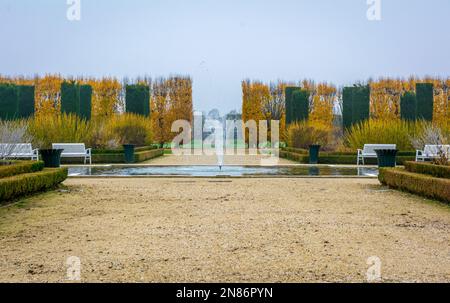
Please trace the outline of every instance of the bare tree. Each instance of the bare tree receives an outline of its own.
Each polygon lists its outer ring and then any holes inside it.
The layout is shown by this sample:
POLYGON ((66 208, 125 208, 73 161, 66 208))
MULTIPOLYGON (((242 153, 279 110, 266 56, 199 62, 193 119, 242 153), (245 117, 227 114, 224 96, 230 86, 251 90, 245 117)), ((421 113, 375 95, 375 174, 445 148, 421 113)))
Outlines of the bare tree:
POLYGON ((28 132, 27 123, 24 121, 4 121, 0 120, 0 159, 4 159, 3 160, 11 158, 11 155, 17 150, 18 144, 23 143, 27 143, 32 142, 32 138, 28 132))

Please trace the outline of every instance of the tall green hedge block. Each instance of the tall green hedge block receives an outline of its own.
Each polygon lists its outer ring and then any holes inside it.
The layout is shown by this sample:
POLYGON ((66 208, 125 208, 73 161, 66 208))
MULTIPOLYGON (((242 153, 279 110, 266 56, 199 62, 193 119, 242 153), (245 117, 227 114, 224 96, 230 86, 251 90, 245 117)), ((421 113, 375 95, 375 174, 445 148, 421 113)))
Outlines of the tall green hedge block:
POLYGON ((344 129, 349 129, 352 125, 353 113, 352 115, 353 99, 353 92, 355 88, 356 87, 345 87, 343 90, 343 108, 342 106, 343 123, 344 129))
POLYGON ((369 119, 370 111, 370 86, 363 86, 361 87, 355 87, 353 91, 352 102, 352 124, 356 124, 369 119))
POLYGON ((417 119, 420 119, 428 121, 432 121, 433 119, 434 93, 433 95, 433 84, 429 83, 417 83, 416 86, 417 108, 417 119))
POLYGON ((89 85, 81 85, 80 88, 80 94, 79 92, 80 99, 79 112, 79 116, 84 119, 89 120, 91 119, 92 103, 92 87, 89 85))
POLYGON ((79 114, 80 102, 80 90, 79 86, 75 83, 70 82, 63 82, 61 85, 61 110, 63 113, 70 114, 79 114))
POLYGON ((133 113, 145 116, 150 116, 150 91, 149 86, 143 85, 126 85, 126 113, 133 113))
POLYGON ((35 109, 35 87, 33 86, 21 85, 17 87, 18 105, 18 117, 21 118, 27 118, 33 115, 34 115, 35 109))
POLYGON ((298 87, 286 87, 285 90, 285 101, 286 121, 286 125, 288 125, 295 121, 294 120, 293 102, 293 94, 296 90, 297 91, 301 89, 298 87))
POLYGON ((299 90, 294 91, 292 95, 292 106, 291 104, 292 112, 292 121, 290 122, 296 122, 308 120, 309 114, 309 93, 307 90, 303 90, 299 89, 299 90))
POLYGON ((17 86, 10 84, 0 84, 0 119, 5 120, 10 120, 14 119, 18 117, 18 111, 17 86))
POLYGON ((417 118, 417 101, 416 94, 411 92, 406 92, 401 98, 400 111, 402 120, 415 121, 417 118))

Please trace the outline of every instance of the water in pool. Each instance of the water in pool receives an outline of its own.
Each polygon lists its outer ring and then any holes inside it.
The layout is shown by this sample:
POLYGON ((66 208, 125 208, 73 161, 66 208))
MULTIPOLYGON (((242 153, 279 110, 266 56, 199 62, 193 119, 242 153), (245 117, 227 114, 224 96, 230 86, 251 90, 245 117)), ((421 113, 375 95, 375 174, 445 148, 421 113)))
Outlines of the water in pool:
POLYGON ((371 167, 361 167, 317 166, 266 167, 236 166, 225 166, 221 169, 217 166, 122 166, 99 166, 97 167, 69 167, 69 176, 185 176, 204 177, 227 176, 237 177, 244 176, 351 176, 374 177, 378 176, 378 169, 371 167))

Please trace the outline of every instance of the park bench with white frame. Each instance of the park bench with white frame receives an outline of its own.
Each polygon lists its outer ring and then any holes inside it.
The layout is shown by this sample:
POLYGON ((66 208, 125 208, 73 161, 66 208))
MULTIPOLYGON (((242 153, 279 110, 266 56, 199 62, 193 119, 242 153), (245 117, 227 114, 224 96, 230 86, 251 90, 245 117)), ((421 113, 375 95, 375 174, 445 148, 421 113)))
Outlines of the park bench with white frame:
POLYGON ((0 150, 3 155, 4 159, 24 159, 24 158, 38 161, 39 159, 39 150, 37 149, 33 149, 31 143, 0 143, 0 150))
POLYGON ((357 160, 357 166, 358 164, 359 166, 362 161, 363 166, 365 163, 365 158, 377 158, 376 150, 396 150, 396 144, 365 144, 363 149, 358 149, 357 160))
POLYGON ((63 151, 61 155, 61 158, 84 158, 84 164, 86 164, 87 160, 89 160, 89 164, 92 164, 92 149, 90 148, 86 149, 85 144, 83 143, 56 143, 52 144, 52 149, 62 149, 63 151))
POLYGON ((433 160, 439 158, 443 155, 445 155, 448 159, 450 156, 450 145, 425 145, 424 151, 420 150, 416 150, 416 161, 419 162, 424 162, 427 160, 433 160))

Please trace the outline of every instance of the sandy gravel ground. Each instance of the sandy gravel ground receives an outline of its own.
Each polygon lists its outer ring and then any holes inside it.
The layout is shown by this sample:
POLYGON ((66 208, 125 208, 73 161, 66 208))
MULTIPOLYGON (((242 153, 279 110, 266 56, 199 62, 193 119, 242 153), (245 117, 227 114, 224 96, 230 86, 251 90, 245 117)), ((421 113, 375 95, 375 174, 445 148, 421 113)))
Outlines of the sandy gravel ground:
POLYGON ((382 278, 384 282, 401 281, 450 282, 450 207, 380 187, 376 180, 345 179, 185 179, 71 179, 65 182, 67 189, 32 197, 17 204, 0 208, 0 281, 66 281, 66 259, 72 255, 81 258, 81 281, 180 282, 301 282, 340 281, 365 282, 369 256, 378 256, 382 263, 382 278))

